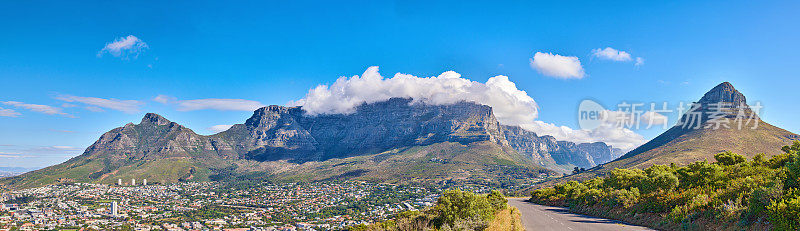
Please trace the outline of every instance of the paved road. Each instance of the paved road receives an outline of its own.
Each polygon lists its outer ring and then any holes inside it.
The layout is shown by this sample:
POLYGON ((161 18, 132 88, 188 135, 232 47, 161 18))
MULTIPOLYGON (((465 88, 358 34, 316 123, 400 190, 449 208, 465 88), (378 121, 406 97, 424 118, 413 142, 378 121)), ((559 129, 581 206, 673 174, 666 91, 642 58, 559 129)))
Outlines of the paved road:
POLYGON ((527 231, 549 231, 553 230, 560 231, 610 231, 633 230, 641 231, 646 230, 654 230, 645 227, 629 225, 613 220, 570 213, 567 208, 538 205, 524 201, 528 198, 509 198, 509 204, 519 209, 521 213, 522 222, 527 231))

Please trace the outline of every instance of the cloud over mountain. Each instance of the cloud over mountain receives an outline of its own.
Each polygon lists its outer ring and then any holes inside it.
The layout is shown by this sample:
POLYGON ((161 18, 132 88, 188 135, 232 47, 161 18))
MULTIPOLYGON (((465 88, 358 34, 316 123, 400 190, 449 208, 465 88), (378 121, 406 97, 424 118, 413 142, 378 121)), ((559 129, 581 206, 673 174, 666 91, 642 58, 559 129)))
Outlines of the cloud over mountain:
POLYGON ((309 115, 322 114, 351 113, 355 107, 361 104, 384 101, 394 97, 412 98, 414 103, 422 103, 438 105, 455 103, 461 101, 469 101, 492 106, 498 119, 509 125, 516 125, 532 121, 538 116, 538 107, 535 101, 524 91, 517 89, 516 85, 505 76, 498 76, 490 78, 485 84, 463 78, 458 73, 451 71, 445 72, 438 76, 432 77, 418 77, 411 75, 398 73, 392 78, 385 79, 378 72, 378 67, 374 66, 367 69, 361 76, 341 77, 330 86, 320 85, 310 90, 304 99, 292 104, 301 105, 309 115))
POLYGON ((473 81, 462 77, 459 73, 448 71, 433 77, 419 77, 407 74, 397 73, 391 78, 385 78, 380 75, 378 66, 368 68, 361 76, 340 77, 331 85, 320 85, 310 90, 304 98, 288 104, 295 106, 302 106, 306 113, 310 115, 325 114, 345 114, 352 113, 355 107, 364 103, 371 103, 383 101, 396 97, 413 98, 412 103, 421 103, 437 105, 450 104, 462 101, 473 102, 491 106, 499 122, 506 125, 517 125, 543 135, 552 135, 557 138, 580 143, 602 141, 620 148, 631 148, 643 142, 643 137, 627 129, 605 126, 592 130, 575 130, 567 127, 555 125, 536 120, 539 110, 537 103, 524 91, 517 88, 515 83, 510 81, 508 77, 500 75, 490 78, 484 83, 473 81))

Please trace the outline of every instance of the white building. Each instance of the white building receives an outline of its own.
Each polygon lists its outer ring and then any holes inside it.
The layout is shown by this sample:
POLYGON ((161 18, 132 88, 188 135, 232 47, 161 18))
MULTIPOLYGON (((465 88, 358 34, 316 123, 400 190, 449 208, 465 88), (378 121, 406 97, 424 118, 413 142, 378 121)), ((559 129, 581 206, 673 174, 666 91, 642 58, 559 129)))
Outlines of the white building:
POLYGON ((119 207, 117 202, 115 201, 113 201, 112 204, 111 213, 112 217, 118 217, 119 213, 119 207))

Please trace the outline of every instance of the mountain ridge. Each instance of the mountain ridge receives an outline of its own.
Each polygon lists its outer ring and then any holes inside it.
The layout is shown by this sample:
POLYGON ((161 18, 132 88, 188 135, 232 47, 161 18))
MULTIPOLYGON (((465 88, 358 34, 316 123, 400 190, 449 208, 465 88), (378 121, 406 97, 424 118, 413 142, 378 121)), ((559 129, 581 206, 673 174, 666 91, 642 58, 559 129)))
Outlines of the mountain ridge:
POLYGON ((540 137, 531 132, 508 133, 507 130, 520 129, 502 125, 495 118, 491 107, 469 102, 461 102, 445 105, 414 104, 410 98, 393 98, 386 101, 359 105, 353 113, 306 116, 301 107, 270 106, 259 108, 244 123, 234 125, 226 131, 204 136, 154 113, 147 113, 138 124, 130 123, 105 133, 82 154, 61 164, 15 177, 0 179, 0 185, 29 187, 53 183, 86 182, 113 183, 116 179, 145 178, 154 183, 224 179, 226 174, 273 176, 284 179, 297 179, 299 175, 306 175, 307 179, 322 180, 342 177, 387 180, 387 176, 427 178, 426 173, 437 178, 478 179, 497 179, 501 171, 529 172, 518 177, 537 177, 540 173, 555 174, 534 161, 535 156, 544 160, 559 172, 568 172, 574 166, 590 167, 600 161, 613 159, 612 148, 603 143, 579 144, 557 140, 549 136, 540 137), (506 136, 513 136, 515 140, 526 140, 540 148, 534 152, 522 150, 518 142, 510 143, 506 136), (398 174, 386 173, 387 169, 400 169, 398 174))

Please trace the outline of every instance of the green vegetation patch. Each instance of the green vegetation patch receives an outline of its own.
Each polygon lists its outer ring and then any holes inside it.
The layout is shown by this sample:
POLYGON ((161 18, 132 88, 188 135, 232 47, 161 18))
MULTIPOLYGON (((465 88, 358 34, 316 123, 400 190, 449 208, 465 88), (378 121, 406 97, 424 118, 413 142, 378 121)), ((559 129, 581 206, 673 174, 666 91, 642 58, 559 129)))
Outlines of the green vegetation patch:
POLYGON ((743 156, 730 152, 717 153, 714 157, 718 162, 698 161, 683 167, 673 165, 655 165, 646 169, 614 169, 605 177, 588 180, 581 183, 573 181, 533 191, 531 201, 538 203, 559 206, 568 206, 572 211, 613 218, 666 230, 728 230, 751 229, 800 230, 800 142, 795 141, 793 145, 782 147, 783 153, 767 160, 763 154, 756 155, 750 162, 743 156))

